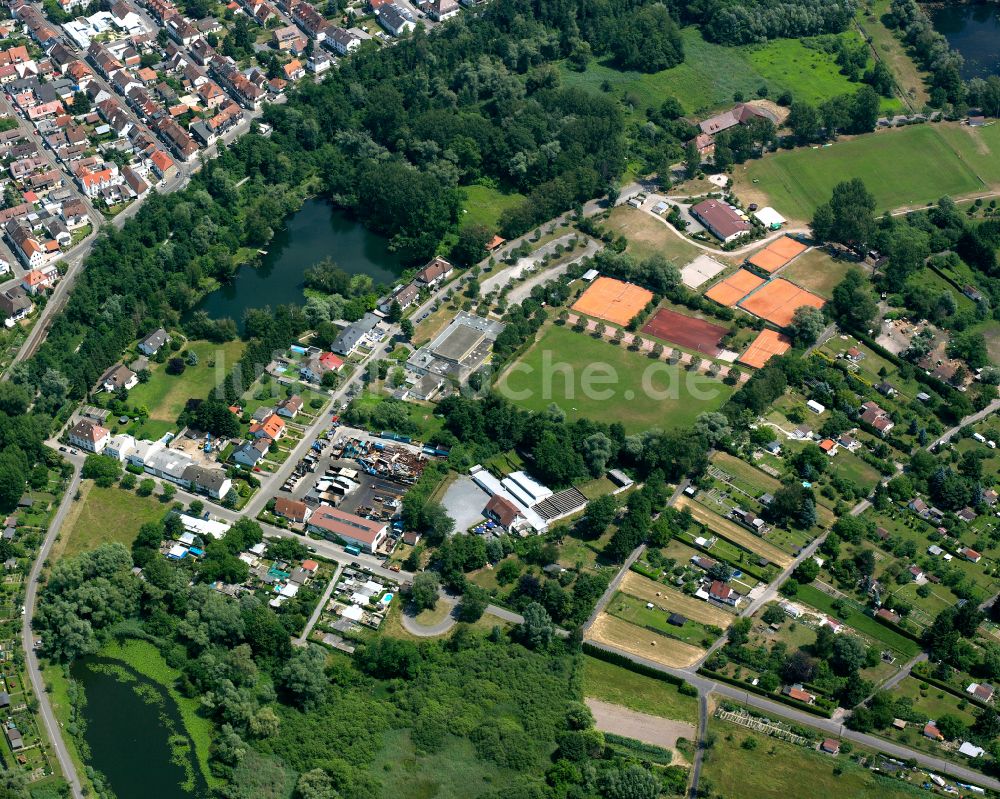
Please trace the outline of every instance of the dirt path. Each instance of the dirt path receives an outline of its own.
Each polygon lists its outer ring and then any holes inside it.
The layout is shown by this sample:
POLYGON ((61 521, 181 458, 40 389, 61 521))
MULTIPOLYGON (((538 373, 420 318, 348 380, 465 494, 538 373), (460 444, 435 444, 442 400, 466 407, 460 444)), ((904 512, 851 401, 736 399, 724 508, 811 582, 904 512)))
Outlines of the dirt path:
MULTIPOLYGON (((594 716, 597 729, 667 749, 675 750, 679 737, 693 742, 697 741, 697 731, 695 726, 687 722, 671 720, 632 710, 619 705, 588 697, 584 700, 594 716)), ((675 751, 675 763, 679 756, 675 751)))

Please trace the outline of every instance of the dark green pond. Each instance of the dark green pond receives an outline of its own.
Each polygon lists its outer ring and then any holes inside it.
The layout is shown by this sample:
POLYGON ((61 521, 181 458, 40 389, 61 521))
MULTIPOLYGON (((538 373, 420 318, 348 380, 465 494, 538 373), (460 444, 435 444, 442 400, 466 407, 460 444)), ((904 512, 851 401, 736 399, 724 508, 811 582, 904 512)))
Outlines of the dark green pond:
POLYGON ((170 736, 183 734, 183 724, 176 706, 165 689, 115 660, 93 656, 75 663, 72 673, 85 692, 86 702, 83 715, 86 725, 84 738, 89 751, 88 764, 103 774, 118 799, 189 799, 207 796, 208 790, 198 768, 193 748, 190 744, 172 753, 170 736))
POLYGON ((205 296, 194 310, 204 310, 213 319, 231 318, 240 324, 247 309, 303 302, 303 278, 305 270, 328 256, 348 274, 368 274, 377 285, 390 285, 402 272, 402 264, 397 255, 389 251, 387 240, 372 233, 325 201, 310 199, 277 231, 267 247, 267 255, 261 257, 259 265, 244 265, 238 269, 232 282, 205 296))
POLYGON ((962 73, 962 78, 985 77, 992 74, 1000 74, 1000 8, 997 4, 970 3, 934 6, 929 10, 934 28, 946 38, 950 46, 961 54, 965 61, 962 73))

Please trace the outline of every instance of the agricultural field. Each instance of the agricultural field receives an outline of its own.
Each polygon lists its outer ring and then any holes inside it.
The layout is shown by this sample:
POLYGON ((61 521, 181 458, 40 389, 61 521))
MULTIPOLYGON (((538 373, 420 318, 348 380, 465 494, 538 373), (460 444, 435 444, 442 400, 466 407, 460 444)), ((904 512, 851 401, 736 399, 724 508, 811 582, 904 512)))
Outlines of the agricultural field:
POLYGON ((130 547, 142 524, 161 520, 168 508, 154 496, 140 497, 137 493, 116 487, 102 488, 88 480, 81 483, 80 498, 73 503, 52 550, 55 557, 72 556, 95 548, 102 543, 118 542, 130 547))
POLYGON ((711 533, 722 537, 741 547, 754 552, 783 568, 791 563, 793 559, 791 554, 762 539, 729 519, 725 519, 698 502, 682 496, 675 505, 680 509, 688 509, 697 522, 704 525, 711 533))
POLYGON ((496 230, 499 218, 503 212, 512 207, 525 198, 517 192, 506 193, 483 185, 476 184, 463 187, 465 198, 462 208, 462 224, 478 224, 483 225, 492 230, 496 230))
POLYGON ((593 640, 645 658, 671 668, 683 668, 692 665, 702 657, 705 650, 659 634, 601 612, 589 630, 588 637, 593 640))
POLYGON ((833 290, 843 279, 851 268, 855 268, 856 264, 844 259, 836 259, 820 248, 814 248, 794 260, 780 272, 780 276, 801 287, 826 299, 830 299, 833 290))
POLYGON ((776 153, 736 168, 734 176, 738 190, 744 186, 750 194, 760 194, 782 214, 794 220, 810 220, 818 204, 828 201, 836 183, 855 177, 863 178, 876 200, 878 211, 923 205, 946 195, 957 196, 983 190, 1000 179, 1000 159, 993 157, 992 152, 1000 152, 1000 129, 977 140, 970 138, 955 125, 943 123, 918 125, 845 139, 826 147, 804 148, 776 153))
POLYGON ((701 624, 714 626, 724 629, 730 626, 735 615, 711 603, 686 595, 630 570, 625 576, 620 586, 620 590, 645 602, 650 602, 667 612, 677 612, 701 624))
POLYGON ((714 733, 715 745, 706 753, 702 779, 711 784, 713 793, 728 797, 752 796, 756 799, 782 799, 802 795, 803 778, 808 778, 809 795, 836 797, 840 799, 915 799, 927 793, 895 779, 880 776, 850 760, 845 753, 832 757, 807 746, 802 746, 757 733, 738 725, 712 718, 709 725, 710 733, 714 733))
POLYGON ((700 413, 718 410, 733 393, 734 388, 710 377, 685 371, 682 367, 654 361, 644 355, 562 326, 553 325, 544 328, 540 337, 519 361, 498 380, 497 389, 514 403, 529 410, 542 411, 554 402, 563 409, 569 419, 584 418, 619 421, 631 433, 657 427, 666 429, 690 426, 700 413), (581 385, 588 375, 597 377, 587 397, 581 385), (604 375, 613 375, 612 379, 604 380, 604 375), (651 383, 653 391, 646 390, 651 383))
POLYGON ((706 630, 703 625, 689 619, 681 626, 676 626, 668 622, 669 613, 657 608, 649 609, 646 602, 623 592, 618 592, 612 599, 606 610, 608 614, 638 626, 658 632, 666 636, 697 646, 706 647, 711 646, 717 636, 706 630))
POLYGON ((582 661, 583 696, 621 705, 635 711, 665 718, 695 723, 697 718, 697 698, 683 694, 673 684, 636 673, 624 668, 590 656, 583 656, 582 661))
POLYGON ((176 427, 176 421, 190 398, 205 399, 239 360, 245 346, 242 341, 236 340, 222 344, 205 341, 189 342, 182 350, 196 352, 199 361, 197 366, 188 366, 181 375, 170 375, 166 373, 166 364, 151 362, 149 367, 151 374, 149 382, 139 384, 129 392, 129 405, 145 408, 149 415, 146 421, 134 426, 127 431, 138 437, 157 438, 176 427))
POLYGON ((640 259, 645 259, 655 255, 661 255, 672 261, 678 268, 682 268, 699 254, 699 249, 671 231, 665 222, 644 211, 625 205, 619 205, 610 211, 602 223, 604 228, 616 235, 623 235, 629 241, 626 251, 640 259))

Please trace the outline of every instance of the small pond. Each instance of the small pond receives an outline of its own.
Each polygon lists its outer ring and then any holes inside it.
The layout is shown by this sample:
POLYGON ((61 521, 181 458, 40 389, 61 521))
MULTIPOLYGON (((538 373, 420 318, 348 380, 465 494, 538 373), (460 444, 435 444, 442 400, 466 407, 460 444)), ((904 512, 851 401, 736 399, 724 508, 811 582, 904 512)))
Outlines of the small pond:
POLYGON ((91 657, 75 662, 72 674, 84 691, 87 700, 82 714, 86 725, 84 737, 89 753, 88 764, 103 774, 118 799, 188 799, 207 796, 209 791, 199 770, 190 739, 186 737, 178 709, 166 690, 118 661, 110 658, 91 657))
POLYGON ((205 296, 192 310, 205 310, 212 319, 231 318, 240 324, 247 309, 303 302, 304 271, 329 256, 347 274, 368 274, 377 285, 390 285, 402 272, 402 263, 399 257, 388 249, 388 242, 325 201, 310 198, 275 234, 267 246, 267 254, 259 258, 259 265, 246 264, 240 267, 231 282, 205 296))
POLYGON ((997 4, 969 3, 960 4, 934 5, 929 11, 934 28, 944 35, 951 47, 961 53, 965 61, 962 73, 962 78, 985 77, 992 74, 1000 74, 1000 8, 997 4))

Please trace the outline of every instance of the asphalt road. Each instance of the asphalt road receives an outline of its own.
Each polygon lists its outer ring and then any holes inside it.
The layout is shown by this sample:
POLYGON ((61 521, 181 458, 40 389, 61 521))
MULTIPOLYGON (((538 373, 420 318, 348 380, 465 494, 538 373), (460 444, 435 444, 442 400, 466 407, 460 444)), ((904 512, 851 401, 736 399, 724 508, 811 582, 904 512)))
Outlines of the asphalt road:
POLYGON ((730 685, 713 681, 691 671, 671 668, 639 656, 626 653, 595 641, 588 641, 591 645, 619 655, 623 654, 634 662, 667 674, 684 679, 698 689, 701 695, 714 693, 800 725, 819 730, 833 737, 845 739, 902 760, 913 759, 920 765, 935 772, 948 775, 968 783, 1000 791, 1000 781, 981 773, 897 744, 878 737, 850 730, 837 721, 816 716, 739 689, 730 685))
POLYGON ((73 762, 61 734, 60 724, 55 717, 33 645, 32 619, 36 608, 39 576, 80 484, 80 465, 74 463, 73 475, 66 489, 62 500, 33 563, 26 585, 22 626, 22 645, 25 655, 25 664, 34 694, 39 703, 39 715, 64 777, 70 786, 74 799, 82 799, 81 785, 73 762))

